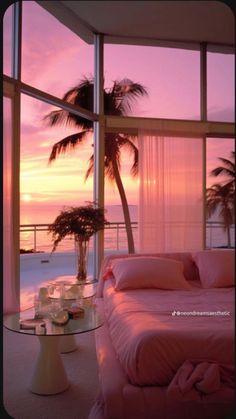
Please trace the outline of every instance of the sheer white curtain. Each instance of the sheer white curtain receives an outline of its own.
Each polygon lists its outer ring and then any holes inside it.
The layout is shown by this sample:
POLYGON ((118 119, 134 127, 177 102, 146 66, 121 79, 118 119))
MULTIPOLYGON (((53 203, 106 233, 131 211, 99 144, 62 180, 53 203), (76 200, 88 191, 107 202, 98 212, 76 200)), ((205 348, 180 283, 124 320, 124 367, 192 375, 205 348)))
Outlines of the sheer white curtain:
POLYGON ((203 138, 160 137, 155 131, 139 131, 139 162, 140 184, 139 211, 139 252, 156 252, 193 251, 202 249, 204 244, 203 233, 203 138))
POLYGON ((15 275, 14 245, 13 230, 13 154, 12 115, 12 99, 4 96, 3 108, 4 112, 3 131, 3 190, 4 194, 3 209, 3 309, 4 313, 9 313, 19 311, 19 289, 15 275))

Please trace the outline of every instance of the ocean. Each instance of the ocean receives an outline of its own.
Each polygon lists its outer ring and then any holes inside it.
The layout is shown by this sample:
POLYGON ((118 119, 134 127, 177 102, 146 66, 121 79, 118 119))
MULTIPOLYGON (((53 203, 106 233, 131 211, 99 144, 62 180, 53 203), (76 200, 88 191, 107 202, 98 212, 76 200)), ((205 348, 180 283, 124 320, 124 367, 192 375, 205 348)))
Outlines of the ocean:
MULTIPOLYGON (((20 300, 22 310, 32 306, 34 293, 41 286, 46 286, 49 279, 59 275, 74 275, 76 271, 76 263, 74 239, 66 239, 59 245, 57 250, 52 257, 48 257, 48 253, 52 251, 52 244, 50 237, 46 231, 37 232, 34 238, 34 232, 30 231, 20 233, 20 247, 23 249, 34 249, 34 241, 36 238, 36 250, 45 253, 28 256, 23 254, 20 261, 20 270, 21 292, 20 300)), ((55 205, 38 205, 30 203, 22 205, 21 210, 21 224, 48 224, 52 223, 59 212, 64 207, 55 205)), ((123 252, 127 252, 127 242, 126 233, 124 226, 117 228, 116 224, 114 228, 105 229, 105 254, 110 254, 117 250, 123 252)), ((216 228, 207 229, 207 246, 211 247, 226 246, 226 236, 221 226, 216 228)), ((121 205, 111 205, 106 207, 106 219, 110 222, 124 222, 124 219, 121 205)), ((91 238, 88 256, 88 274, 93 275, 93 241, 91 238)), ((138 222, 138 205, 130 205, 131 222, 138 222)), ((138 243, 138 231, 137 224, 133 230, 134 240, 136 248, 138 243)), ((234 243, 234 229, 232 229, 232 243, 234 243)))
MULTIPOLYGON (((28 224, 48 224, 52 223, 63 207, 59 205, 46 205, 29 203, 21 205, 20 222, 21 225, 28 224)), ((36 250, 43 252, 50 252, 52 248, 52 243, 47 231, 37 231, 36 236, 33 231, 21 231, 20 236, 20 248, 29 250, 34 248, 36 239, 36 250)), ((127 241, 125 228, 124 224, 120 225, 111 225, 105 229, 105 250, 127 250, 127 241)), ((227 245, 227 241, 226 234, 221 226, 211 228, 207 224, 206 236, 207 234, 206 241, 207 247, 219 247, 227 245)), ((111 223, 124 223, 123 211, 121 205, 107 205, 105 214, 107 221, 111 223)), ((67 238, 59 244, 57 251, 70 251, 74 249, 74 242, 72 238, 71 239, 67 238)), ((129 205, 131 221, 136 223, 138 220, 138 205, 129 205)), ((134 240, 137 244, 138 236, 138 230, 137 225, 133 227, 134 240)), ((231 229, 231 240, 233 245, 235 240, 234 233, 234 226, 231 229)), ((216 217, 212 221, 218 221, 216 217)), ((90 245, 92 247, 92 239, 90 245)))
MULTIPOLYGON (((24 204, 21 206, 20 219, 20 225, 31 224, 51 224, 59 213, 65 207, 57 205, 38 205, 29 203, 31 204, 24 204)), ((112 225, 105 229, 105 249, 108 250, 114 249, 123 250, 127 249, 127 243, 125 227, 124 225, 112 225)), ((124 217, 121 205, 108 205, 105 214, 106 219, 109 223, 124 223, 124 217)), ((36 236, 36 247, 37 251, 51 252, 52 247, 52 243, 47 231, 37 231, 36 236)), ((33 249, 35 237, 33 231, 21 231, 20 236, 20 249, 33 249)), ((73 239, 67 238, 59 244, 58 251, 70 251, 74 249, 74 243, 73 239)), ((138 222, 138 205, 130 205, 129 208, 130 212, 131 222, 138 222)), ((134 226, 133 232, 135 241, 137 241, 137 227, 134 226)), ((90 245, 92 247, 92 239, 90 245)))

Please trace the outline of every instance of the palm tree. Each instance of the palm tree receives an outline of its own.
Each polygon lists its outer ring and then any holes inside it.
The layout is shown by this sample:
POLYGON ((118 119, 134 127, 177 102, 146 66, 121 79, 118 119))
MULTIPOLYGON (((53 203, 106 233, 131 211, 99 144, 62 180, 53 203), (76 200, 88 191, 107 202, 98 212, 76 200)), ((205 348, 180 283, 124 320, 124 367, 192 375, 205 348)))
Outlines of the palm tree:
MULTIPOLYGON (((138 150, 134 142, 135 136, 117 133, 105 133, 105 155, 104 159, 105 175, 109 180, 116 183, 119 192, 123 210, 126 228, 129 253, 134 253, 134 243, 128 204, 120 173, 121 163, 121 153, 123 149, 127 149, 132 154, 132 163, 130 172, 133 177, 138 173, 138 150)), ((114 115, 119 116, 126 115, 131 111, 134 100, 147 94, 146 90, 141 84, 135 83, 128 79, 114 82, 112 87, 108 89, 104 89, 104 111, 106 115, 114 115)), ((80 131, 61 140, 53 146, 49 159, 50 164, 53 161, 62 153, 81 144, 86 138, 88 133, 93 132, 93 122, 64 110, 57 110, 50 113, 44 117, 49 121, 51 126, 64 123, 75 125, 80 131)), ((83 78, 79 84, 71 89, 64 95, 63 100, 73 104, 78 105, 93 112, 93 99, 94 83, 93 79, 83 78)), ((93 153, 89 160, 89 166, 84 180, 86 180, 93 171, 94 163, 94 157, 93 153)))
POLYGON ((211 175, 216 177, 220 175, 222 175, 226 176, 226 180, 224 183, 224 184, 229 186, 231 185, 234 189, 235 191, 235 153, 233 150, 231 153, 232 162, 231 160, 220 157, 218 159, 224 164, 223 166, 219 166, 214 169, 211 171, 211 175))
POLYGON ((219 217, 223 220, 224 229, 227 234, 227 239, 228 247, 231 247, 231 242, 230 229, 231 225, 235 222, 234 218, 235 200, 235 152, 232 150, 231 155, 232 161, 224 158, 219 158, 224 165, 216 168, 211 171, 211 175, 216 177, 220 175, 225 175, 225 179, 222 183, 214 184, 206 190, 206 206, 208 218, 212 215, 219 209, 219 217))
POLYGON ((231 243, 230 228, 234 221, 234 190, 226 185, 215 184, 207 189, 206 199, 207 211, 208 218, 212 215, 219 209, 219 216, 223 222, 224 228, 227 234, 227 241, 228 247, 231 247, 231 243))

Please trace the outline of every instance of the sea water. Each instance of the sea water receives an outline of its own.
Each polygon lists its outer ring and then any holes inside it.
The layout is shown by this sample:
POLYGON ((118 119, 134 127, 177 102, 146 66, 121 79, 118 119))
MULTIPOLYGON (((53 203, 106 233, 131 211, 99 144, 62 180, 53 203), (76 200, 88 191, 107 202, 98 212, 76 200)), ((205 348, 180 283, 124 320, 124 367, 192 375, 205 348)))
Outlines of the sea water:
MULTIPOLYGON (((106 207, 105 214, 106 220, 110 223, 124 223, 118 227, 119 226, 111 224, 108 228, 105 229, 105 249, 127 249, 127 241, 123 213, 121 205, 111 205, 106 207)), ((34 204, 21 206, 21 210, 20 225, 45 224, 49 224, 53 222, 61 210, 66 209, 66 207, 55 205, 38 206, 34 204)), ((51 237, 48 233, 48 231, 37 231, 36 236, 36 251, 50 252, 52 248, 52 241, 51 237)), ((20 249, 34 249, 34 231, 21 231, 20 236, 20 249)), ((70 251, 74 249, 74 242, 73 238, 65 238, 58 247, 58 251, 70 251)), ((129 205, 131 222, 138 222, 138 209, 137 205, 129 205)), ((137 241, 137 226, 133 228, 134 240, 137 241)))
MULTIPOLYGON (((123 250, 127 249, 127 239, 124 221, 123 211, 121 205, 107 205, 105 214, 107 221, 111 223, 124 223, 119 225, 112 224, 106 229, 104 234, 105 238, 105 250, 123 250)), ((30 204, 21 206, 20 225, 31 224, 48 224, 52 223, 61 210, 66 208, 62 205, 43 205, 30 204)), ((207 247, 222 247, 227 246, 227 237, 222 225, 211 227, 207 223, 206 236, 206 243, 207 247)), ((36 251, 49 252, 52 250, 52 239, 48 232, 49 231, 37 231, 36 236, 36 251)), ((34 231, 21 231, 20 236, 20 249, 33 249, 35 242, 34 231)), ((57 250, 62 252, 74 250, 74 241, 72 237, 63 240, 59 245, 57 250)), ((129 205, 131 222, 138 223, 138 205, 129 205)), ((133 224, 133 233, 135 243, 138 244, 138 226, 133 224)), ((234 245, 235 235, 234 225, 231 228, 231 245, 234 245)), ((215 216, 210 220, 215 221, 219 221, 219 217, 215 216)), ((90 248, 92 245, 92 241, 91 239, 90 248)), ((48 228, 45 225, 45 230, 48 228)))

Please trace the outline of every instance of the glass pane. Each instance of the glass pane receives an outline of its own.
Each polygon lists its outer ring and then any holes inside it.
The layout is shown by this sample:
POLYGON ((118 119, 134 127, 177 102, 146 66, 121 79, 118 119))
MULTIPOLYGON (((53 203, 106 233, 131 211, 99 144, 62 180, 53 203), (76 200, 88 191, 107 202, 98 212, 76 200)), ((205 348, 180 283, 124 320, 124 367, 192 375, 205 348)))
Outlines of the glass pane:
POLYGON ((12 223, 13 195, 12 172, 13 167, 12 164, 12 102, 10 98, 4 97, 3 104, 3 141, 3 194, 4 198, 3 209, 3 239, 4 243, 3 250, 3 274, 4 282, 3 286, 4 294, 4 313, 13 312, 18 309, 17 304, 16 288, 14 282, 15 275, 14 274, 14 253, 12 252, 13 244, 13 227, 12 223))
MULTIPOLYGON (((110 224, 105 231, 105 254, 118 251, 128 252, 128 245, 126 227, 124 215, 124 206, 122 205, 121 196, 115 179, 111 180, 108 175, 105 175, 105 199, 106 217, 110 224)), ((132 176, 131 172, 131 168, 133 164, 134 154, 129 149, 128 151, 125 143, 119 148, 120 152, 120 167, 119 171, 122 185, 127 201, 131 224, 134 243, 134 247, 137 246, 137 238, 138 202, 138 176, 132 176)), ((105 141, 107 141, 107 149, 118 145, 115 140, 116 136, 107 134, 105 141)), ((125 138, 128 138, 123 134, 119 134, 125 138)), ((135 140, 127 139, 127 141, 133 141, 135 140)), ((106 153, 109 159, 109 152, 106 153)), ((134 143, 137 147, 137 142, 134 143)))
POLYGON ((5 12, 3 20, 3 71, 5 75, 11 76, 12 74, 11 67, 12 69, 12 24, 13 10, 13 6, 9 6, 5 12))
MULTIPOLYGON (((52 237, 47 233, 48 225, 53 222, 61 210, 71 206, 80 206, 87 205, 87 201, 93 201, 93 175, 85 182, 85 176, 88 166, 88 161, 93 151, 93 138, 90 133, 75 149, 71 149, 49 164, 49 158, 53 145, 64 138, 79 131, 77 127, 63 125, 49 126, 44 118, 50 111, 58 109, 22 94, 21 108, 21 159, 20 182, 20 218, 21 230, 20 237, 21 257, 21 304, 25 306, 32 303, 32 295, 35 287, 44 282, 46 283, 59 275, 76 275, 76 265, 77 261, 74 240, 70 237, 65 238, 58 246, 56 252, 51 255, 52 247, 52 237)), ((93 273, 92 239, 90 245, 88 265, 88 275, 93 273)))
POLYGON ((215 121, 233 122, 235 113, 235 67, 234 63, 235 57, 233 54, 227 54, 213 53, 207 52, 207 86, 208 120, 215 121))
POLYGON ((139 217, 139 228, 140 252, 168 252, 195 251, 202 247, 203 231, 203 205, 202 201, 203 189, 202 179, 203 167, 202 138, 197 138, 159 136, 158 131, 140 132, 139 139, 140 182, 139 217))
POLYGON ((63 96, 67 90, 75 86, 84 76, 89 77, 93 77, 93 56, 94 54, 93 45, 88 45, 83 41, 74 33, 66 27, 35 2, 31 1, 23 1, 23 8, 22 50, 22 78, 24 82, 44 91, 59 97, 63 96))
MULTIPOLYGON (((207 174, 206 184, 207 188, 211 188, 214 184, 223 185, 231 180, 231 177, 221 173, 215 177, 211 172, 218 167, 224 167, 229 168, 229 166, 222 161, 221 158, 234 162, 231 152, 235 151, 235 144, 234 139, 220 138, 207 138, 207 153, 206 176, 207 174)), ((224 218, 220 214, 224 200, 223 195, 218 205, 216 205, 216 209, 207 220, 206 229, 206 243, 207 247, 228 247, 227 233, 224 227, 224 218)), ((230 232, 231 246, 235 241, 235 224, 232 224, 230 228, 230 232)), ((219 200, 221 194, 219 194, 212 198, 219 200)))
MULTIPOLYGON (((200 117, 200 56, 199 51, 194 51, 155 47, 120 45, 112 45, 106 44, 104 48, 105 76, 105 87, 112 88, 114 80, 129 79, 136 83, 139 83, 146 88, 149 96, 138 97, 138 99, 131 104, 131 111, 127 111, 129 115, 147 117, 182 119, 189 119, 198 120, 200 117)), ((115 113, 110 111, 106 108, 106 113, 115 113)))

